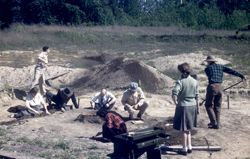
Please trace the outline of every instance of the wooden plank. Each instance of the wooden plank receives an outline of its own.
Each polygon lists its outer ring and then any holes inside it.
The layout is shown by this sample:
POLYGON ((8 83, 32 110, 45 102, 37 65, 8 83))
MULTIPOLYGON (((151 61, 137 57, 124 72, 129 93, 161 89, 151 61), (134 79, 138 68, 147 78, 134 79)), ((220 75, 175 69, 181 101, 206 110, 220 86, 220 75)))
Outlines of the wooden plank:
MULTIPOLYGON (((202 146, 192 146, 192 150, 203 151, 219 151, 223 149, 219 146, 210 146, 204 145, 206 146, 200 145, 202 146)), ((180 149, 182 149, 182 145, 174 145, 172 146, 161 146, 161 149, 165 150, 164 149, 171 151, 176 151, 180 149)))

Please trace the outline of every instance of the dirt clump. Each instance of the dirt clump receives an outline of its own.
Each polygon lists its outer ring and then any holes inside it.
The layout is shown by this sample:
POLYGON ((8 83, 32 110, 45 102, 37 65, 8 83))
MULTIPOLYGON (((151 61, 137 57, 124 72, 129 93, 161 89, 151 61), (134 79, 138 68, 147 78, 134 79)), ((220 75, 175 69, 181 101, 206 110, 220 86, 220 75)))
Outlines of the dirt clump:
POLYGON ((99 89, 107 87, 111 89, 123 89, 127 87, 129 81, 134 81, 139 82, 144 90, 148 92, 155 93, 162 93, 165 88, 170 88, 173 84, 173 80, 158 71, 154 68, 140 61, 126 58, 122 57, 119 57, 109 62, 104 65, 100 65, 96 67, 89 71, 88 75, 84 76, 78 80, 74 83, 74 87, 77 87, 82 90, 88 88, 95 89, 99 89))

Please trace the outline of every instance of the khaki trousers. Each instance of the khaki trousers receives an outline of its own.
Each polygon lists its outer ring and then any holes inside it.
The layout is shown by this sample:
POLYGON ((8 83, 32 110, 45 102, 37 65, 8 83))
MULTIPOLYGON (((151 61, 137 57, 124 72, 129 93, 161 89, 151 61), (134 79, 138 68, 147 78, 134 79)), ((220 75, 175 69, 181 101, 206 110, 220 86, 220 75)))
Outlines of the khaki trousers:
POLYGON ((45 80, 45 68, 44 68, 37 66, 36 65, 35 70, 34 79, 33 79, 31 88, 36 87, 34 86, 39 85, 40 93, 43 95, 45 95, 46 91, 45 80))
POLYGON ((129 116, 130 119, 134 118, 134 112, 138 110, 139 110, 139 111, 137 115, 138 119, 139 117, 140 119, 145 112, 149 105, 148 102, 145 101, 141 106, 139 106, 135 109, 131 106, 125 106, 124 108, 127 112, 128 110, 129 116))

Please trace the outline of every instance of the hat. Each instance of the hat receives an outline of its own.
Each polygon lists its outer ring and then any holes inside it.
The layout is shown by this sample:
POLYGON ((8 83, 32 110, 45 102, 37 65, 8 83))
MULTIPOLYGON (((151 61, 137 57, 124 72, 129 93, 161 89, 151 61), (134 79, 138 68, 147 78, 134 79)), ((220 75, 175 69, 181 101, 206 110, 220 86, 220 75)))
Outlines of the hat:
POLYGON ((63 89, 62 90, 64 95, 68 96, 66 97, 71 97, 73 95, 73 91, 67 87, 63 89))
POLYGON ((138 86, 139 85, 135 82, 131 82, 129 86, 129 90, 136 92, 135 91, 137 90, 138 86))
POLYGON ((208 55, 206 59, 206 60, 203 61, 212 62, 216 62, 216 60, 210 55, 208 55))

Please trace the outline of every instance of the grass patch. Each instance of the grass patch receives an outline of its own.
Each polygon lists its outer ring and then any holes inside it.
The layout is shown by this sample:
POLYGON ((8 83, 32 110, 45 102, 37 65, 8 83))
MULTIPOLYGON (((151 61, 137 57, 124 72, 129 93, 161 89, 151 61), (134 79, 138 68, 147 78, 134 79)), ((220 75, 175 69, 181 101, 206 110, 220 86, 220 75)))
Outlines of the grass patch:
POLYGON ((1 128, 0 129, 0 137, 4 136, 8 133, 7 132, 5 129, 1 128))
POLYGON ((100 157, 98 156, 90 156, 86 159, 100 159, 100 157))
MULTIPOLYGON (((133 58, 148 58, 157 57, 163 55, 173 55, 192 52, 199 50, 207 50, 213 54, 218 54, 233 57, 233 64, 247 71, 245 72, 250 72, 249 50, 250 50, 250 37, 249 33, 246 33, 236 36, 235 31, 211 30, 198 31, 174 27, 126 27, 122 26, 112 27, 113 26, 105 27, 76 27, 32 25, 13 25, 11 28, 0 32, 0 40, 0 50, 40 50, 43 45, 48 45, 55 49, 67 54, 76 53, 80 50, 84 50, 84 53, 88 54, 95 53, 108 53, 127 56, 133 58), (158 49, 162 51, 155 53, 151 53, 145 54, 145 52, 158 49), (218 50, 221 52, 214 52, 210 50, 218 50)), ((170 75, 176 78, 176 75, 170 72, 166 75, 170 75)))
POLYGON ((69 143, 62 140, 61 140, 55 144, 54 147, 55 149, 59 149, 66 150, 70 149, 69 143))
POLYGON ((48 152, 42 152, 38 154, 38 157, 40 157, 48 159, 52 159, 54 157, 52 153, 48 152))
POLYGON ((92 146, 88 147, 89 150, 93 150, 98 149, 97 145, 90 145, 92 146))

